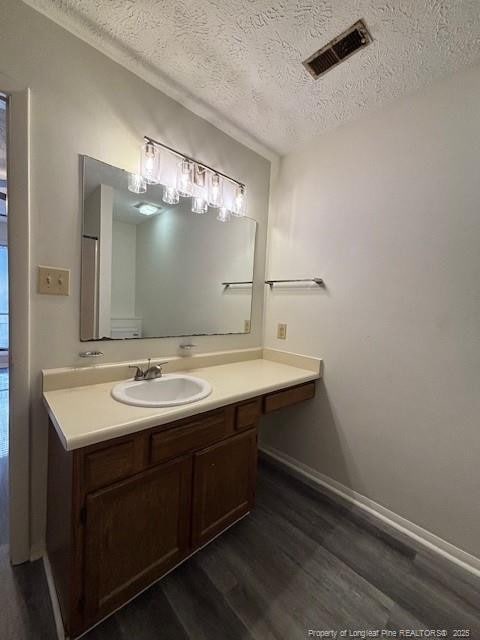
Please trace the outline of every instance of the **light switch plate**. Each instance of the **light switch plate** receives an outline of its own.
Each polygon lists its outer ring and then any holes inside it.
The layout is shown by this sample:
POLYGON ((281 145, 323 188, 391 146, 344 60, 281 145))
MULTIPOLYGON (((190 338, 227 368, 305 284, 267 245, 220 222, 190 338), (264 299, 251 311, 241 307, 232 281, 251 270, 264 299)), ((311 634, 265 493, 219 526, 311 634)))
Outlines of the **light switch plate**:
POLYGON ((70 286, 70 270, 66 269, 56 268, 44 266, 38 266, 38 293, 41 294, 60 295, 67 296, 70 294, 69 284, 70 286))
POLYGON ((277 327, 277 338, 285 340, 287 335, 287 324, 285 323, 279 323, 277 327))

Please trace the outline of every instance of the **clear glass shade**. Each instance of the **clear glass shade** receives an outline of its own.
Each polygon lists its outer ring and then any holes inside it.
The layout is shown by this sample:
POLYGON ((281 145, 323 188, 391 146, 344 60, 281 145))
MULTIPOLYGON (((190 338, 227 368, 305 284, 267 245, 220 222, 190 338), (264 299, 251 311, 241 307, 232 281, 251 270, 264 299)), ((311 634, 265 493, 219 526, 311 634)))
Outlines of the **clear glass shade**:
POLYGON ((203 195, 197 195, 192 198, 192 213, 203 214, 207 213, 208 209, 208 203, 206 197, 203 195))
POLYGON ((231 214, 229 210, 225 207, 221 206, 223 207, 219 207, 217 218, 220 222, 228 222, 231 218, 231 214))
POLYGON ((223 200, 223 180, 221 176, 217 173, 209 173, 208 186, 208 204, 213 208, 217 208, 222 206, 223 200))
POLYGON ((239 185, 236 187, 235 194, 232 209, 232 214, 239 217, 245 216, 246 212, 246 198, 245 189, 244 185, 239 185))
POLYGON ((128 190, 134 193, 145 193, 147 190, 147 184, 143 177, 139 174, 129 173, 128 178, 128 190))
POLYGON ((189 197, 193 195, 193 163, 187 159, 183 159, 178 165, 177 172, 177 189, 180 196, 185 197, 189 197))
POLYGON ((141 160, 141 174, 147 184, 157 184, 159 181, 160 159, 160 151, 150 142, 145 142, 142 147, 141 160))
POLYGON ((179 195, 178 190, 174 187, 168 186, 164 186, 162 200, 166 203, 171 205, 175 205, 179 203, 179 195))

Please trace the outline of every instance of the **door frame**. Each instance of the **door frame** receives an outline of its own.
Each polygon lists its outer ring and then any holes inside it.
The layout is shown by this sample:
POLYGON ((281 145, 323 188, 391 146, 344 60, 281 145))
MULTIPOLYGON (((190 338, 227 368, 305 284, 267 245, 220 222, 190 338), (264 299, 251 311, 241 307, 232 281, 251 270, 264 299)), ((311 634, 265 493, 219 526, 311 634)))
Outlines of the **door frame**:
POLYGON ((4 74, 0 73, 0 91, 8 96, 7 113, 7 151, 9 266, 9 372, 10 376, 9 393, 9 511, 10 533, 9 546, 11 563, 17 564, 30 560, 30 341, 30 290, 31 280, 30 257, 30 90, 4 74))

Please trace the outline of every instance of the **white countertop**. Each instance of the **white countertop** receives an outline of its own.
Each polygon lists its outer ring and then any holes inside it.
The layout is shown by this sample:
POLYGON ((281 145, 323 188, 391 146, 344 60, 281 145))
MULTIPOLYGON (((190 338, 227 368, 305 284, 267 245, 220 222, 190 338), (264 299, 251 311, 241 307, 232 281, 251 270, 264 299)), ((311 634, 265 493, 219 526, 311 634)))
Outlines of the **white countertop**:
POLYGON ((185 373, 205 379, 212 385, 213 392, 204 399, 194 403, 168 408, 147 408, 131 406, 114 400, 111 395, 112 388, 118 381, 53 390, 44 392, 43 397, 49 415, 66 450, 72 450, 170 422, 273 391, 320 378, 320 372, 266 359, 260 358, 251 360, 185 370, 185 373))

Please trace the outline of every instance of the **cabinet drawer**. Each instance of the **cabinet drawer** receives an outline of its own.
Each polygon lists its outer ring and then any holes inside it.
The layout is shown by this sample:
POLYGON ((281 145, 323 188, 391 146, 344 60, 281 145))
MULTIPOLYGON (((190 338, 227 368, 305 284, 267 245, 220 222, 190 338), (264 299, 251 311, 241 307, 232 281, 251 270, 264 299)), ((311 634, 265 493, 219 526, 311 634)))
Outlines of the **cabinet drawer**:
POLYGON ((223 409, 206 417, 197 419, 176 427, 152 434, 150 445, 150 462, 155 463, 162 462, 191 451, 197 450, 209 445, 227 436, 227 424, 225 412, 223 409))
POLYGON ((267 413, 307 400, 313 398, 315 394, 315 382, 309 382, 292 388, 271 393, 265 396, 264 405, 264 411, 267 413))
POLYGON ((234 427, 236 431, 244 430, 252 427, 256 425, 258 420, 261 415, 262 411, 261 399, 258 398, 237 406, 235 410, 235 420, 234 427))
POLYGON ((129 440, 89 453, 85 455, 85 478, 87 493, 132 475, 136 472, 135 457, 135 442, 133 438, 129 440))

